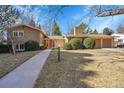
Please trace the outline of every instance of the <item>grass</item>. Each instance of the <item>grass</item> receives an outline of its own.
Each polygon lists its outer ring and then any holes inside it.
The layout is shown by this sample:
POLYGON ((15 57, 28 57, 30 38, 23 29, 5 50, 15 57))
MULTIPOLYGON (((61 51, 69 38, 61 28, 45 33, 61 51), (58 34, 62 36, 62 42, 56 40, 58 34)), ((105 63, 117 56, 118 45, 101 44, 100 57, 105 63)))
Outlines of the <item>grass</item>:
POLYGON ((15 55, 8 53, 4 53, 0 54, 0 79, 2 77, 11 71, 15 68, 23 63, 30 58, 36 54, 40 52, 41 51, 32 51, 28 52, 22 52, 18 53, 15 55))
POLYGON ((72 87, 70 88, 81 87, 120 87, 124 87, 124 56, 123 58, 124 54, 123 53, 105 50, 99 49, 96 49, 92 50, 68 50, 70 51, 61 50, 61 62, 57 62, 57 51, 55 50, 52 51, 40 74, 39 73, 39 77, 36 82, 35 87, 39 87, 37 88, 44 87, 56 87, 54 88, 62 87, 66 88, 72 87))

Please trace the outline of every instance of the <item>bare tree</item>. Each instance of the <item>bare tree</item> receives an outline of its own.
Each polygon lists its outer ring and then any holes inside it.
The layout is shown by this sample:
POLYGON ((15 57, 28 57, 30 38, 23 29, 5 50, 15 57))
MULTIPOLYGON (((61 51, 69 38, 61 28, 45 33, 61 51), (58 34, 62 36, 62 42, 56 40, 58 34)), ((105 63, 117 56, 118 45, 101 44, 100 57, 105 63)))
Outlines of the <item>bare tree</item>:
MULTIPOLYGON (((3 40, 4 36, 4 31, 8 30, 6 29, 12 26, 16 21, 16 18, 17 20, 19 16, 19 12, 12 6, 8 5, 1 5, 0 8, 0 31, 2 40, 1 41, 3 40)), ((13 53, 15 54, 14 43, 13 45, 13 40, 14 39, 10 38, 10 42, 7 42, 12 44, 13 53)))
POLYGON ((113 8, 115 7, 111 8, 106 8, 100 5, 98 6, 93 6, 89 9, 92 11, 95 11, 96 12, 96 16, 99 17, 103 17, 112 16, 124 14, 124 8, 118 8, 120 7, 113 8))
POLYGON ((117 33, 119 33, 124 34, 124 23, 123 25, 121 24, 120 24, 117 29, 117 33))

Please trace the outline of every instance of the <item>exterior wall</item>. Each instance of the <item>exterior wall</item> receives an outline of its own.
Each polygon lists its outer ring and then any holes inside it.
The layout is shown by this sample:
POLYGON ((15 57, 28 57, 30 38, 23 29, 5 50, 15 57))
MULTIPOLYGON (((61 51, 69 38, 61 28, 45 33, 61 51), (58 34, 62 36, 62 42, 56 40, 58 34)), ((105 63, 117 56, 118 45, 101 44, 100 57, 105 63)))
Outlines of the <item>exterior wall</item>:
POLYGON ((65 42, 65 41, 66 40, 63 39, 59 40, 60 47, 64 47, 63 46, 65 42))
POLYGON ((14 29, 13 29, 10 31, 8 31, 9 37, 13 39, 15 43, 24 43, 30 40, 36 41, 40 44, 38 45, 43 45, 44 43, 44 38, 43 34, 42 34, 39 32, 27 27, 19 27, 14 29), (24 37, 13 37, 13 32, 16 31, 24 31, 24 37))
POLYGON ((43 39, 45 39, 44 35, 40 33, 40 46, 44 46, 45 42, 45 40, 43 39))
POLYGON ((12 40, 11 43, 13 40, 13 44, 15 47, 16 51, 24 51, 25 50, 24 43, 30 40, 32 40, 38 42, 40 46, 43 46, 45 42, 44 41, 45 37, 40 31, 24 26, 19 26, 21 27, 16 27, 12 29, 9 29, 8 32, 8 41, 12 40), (23 31, 24 32, 24 36, 20 37, 15 37, 13 36, 13 32, 18 32, 19 31, 23 31), (23 45, 23 50, 22 48, 23 45))

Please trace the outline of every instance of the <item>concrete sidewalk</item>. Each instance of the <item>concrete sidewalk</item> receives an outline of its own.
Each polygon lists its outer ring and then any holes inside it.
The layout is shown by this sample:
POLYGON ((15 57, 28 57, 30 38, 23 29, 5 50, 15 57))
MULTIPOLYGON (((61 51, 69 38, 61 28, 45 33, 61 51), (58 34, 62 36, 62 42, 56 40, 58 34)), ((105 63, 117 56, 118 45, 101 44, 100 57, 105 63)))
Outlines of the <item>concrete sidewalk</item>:
POLYGON ((0 80, 0 88, 30 88, 34 87, 35 82, 38 77, 38 75, 40 72, 43 66, 49 55, 51 51, 51 49, 47 49, 39 53, 33 57, 31 58, 20 66, 18 67, 14 70, 2 78, 0 80))

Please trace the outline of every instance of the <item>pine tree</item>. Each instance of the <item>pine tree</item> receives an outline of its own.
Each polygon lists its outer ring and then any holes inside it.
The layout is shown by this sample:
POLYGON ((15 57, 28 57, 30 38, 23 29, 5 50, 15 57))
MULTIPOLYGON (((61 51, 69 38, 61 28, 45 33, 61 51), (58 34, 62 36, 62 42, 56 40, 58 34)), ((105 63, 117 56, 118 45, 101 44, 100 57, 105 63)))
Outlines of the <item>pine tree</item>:
POLYGON ((92 34, 98 34, 97 30, 95 29, 92 34))
POLYGON ((61 35, 60 29, 59 28, 55 20, 53 26, 52 31, 52 35, 59 36, 61 35))

